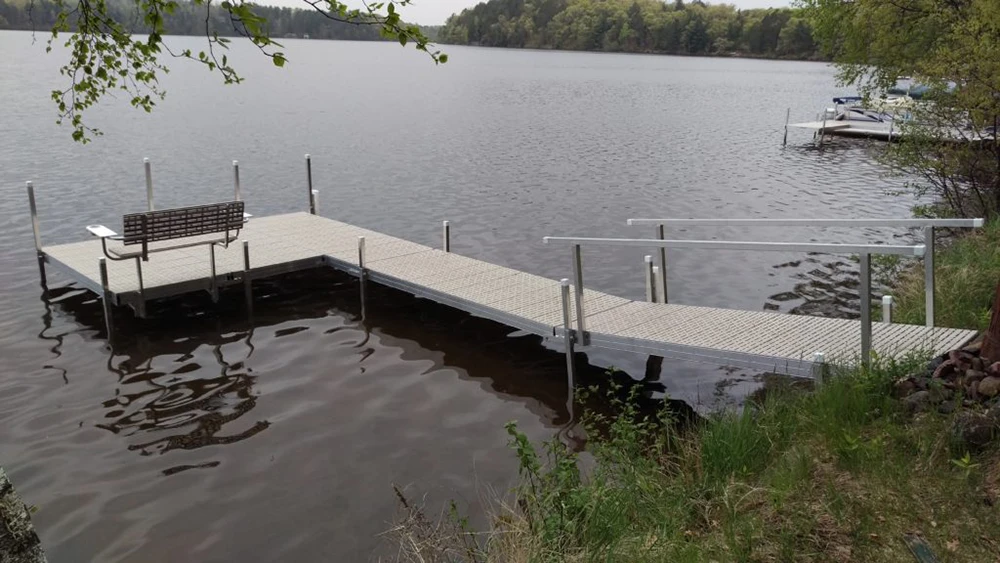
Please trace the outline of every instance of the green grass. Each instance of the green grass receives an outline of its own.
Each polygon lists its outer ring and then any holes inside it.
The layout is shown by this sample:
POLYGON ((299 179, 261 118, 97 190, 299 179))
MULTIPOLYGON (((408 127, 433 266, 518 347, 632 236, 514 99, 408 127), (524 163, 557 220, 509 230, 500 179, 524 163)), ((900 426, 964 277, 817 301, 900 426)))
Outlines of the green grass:
MULTIPOLYGON (((936 300, 935 323, 939 326, 984 330, 989 325, 989 310, 1000 274, 1000 221, 993 221, 986 226, 956 240, 951 244, 939 249, 935 256, 936 284, 936 300)), ((917 264, 901 274, 892 292, 897 301, 894 321, 911 324, 924 324, 924 285, 922 264, 917 264)))
POLYGON ((913 560, 902 540, 905 533, 920 533, 943 561, 993 561, 1000 545, 994 538, 1000 523, 1000 511, 984 501, 999 502, 1000 458, 997 451, 973 452, 969 458, 948 439, 949 418, 933 413, 911 419, 889 395, 892 380, 915 368, 917 362, 882 360, 871 372, 855 371, 838 375, 812 392, 778 387, 738 412, 721 413, 684 430, 672 430, 668 413, 642 413, 631 400, 617 400, 617 389, 610 393, 614 414, 586 414, 584 422, 589 439, 586 454, 572 453, 559 441, 533 445, 512 423, 508 427, 514 451, 520 462, 521 483, 511 495, 495 495, 491 529, 478 534, 460 526, 435 526, 433 530, 460 529, 459 539, 437 537, 404 524, 397 529, 402 559, 426 561, 761 561, 839 561, 891 562, 913 560))

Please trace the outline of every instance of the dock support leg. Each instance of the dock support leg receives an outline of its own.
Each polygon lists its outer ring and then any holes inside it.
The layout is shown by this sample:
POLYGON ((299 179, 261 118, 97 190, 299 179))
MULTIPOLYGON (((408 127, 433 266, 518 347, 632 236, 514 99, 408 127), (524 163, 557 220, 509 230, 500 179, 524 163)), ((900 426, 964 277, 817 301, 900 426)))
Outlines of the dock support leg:
POLYGON ((924 257, 925 279, 925 323, 927 327, 935 327, 935 321, 935 232, 933 226, 928 226, 924 228, 924 243, 926 247, 924 257))
POLYGON ((443 248, 443 252, 450 252, 450 225, 449 221, 443 221, 442 224, 443 248))
POLYGON ((572 327, 570 296, 570 280, 565 278, 561 280, 561 296, 563 319, 564 345, 567 365, 567 374, 571 388, 575 381, 574 346, 574 335, 572 327))
POLYGON ((365 256, 365 236, 358 236, 358 253, 359 275, 359 279, 361 306, 361 312, 362 320, 366 319, 366 281, 365 256))
POLYGON ((239 160, 233 160, 232 163, 233 167, 234 179, 234 201, 241 201, 241 189, 239 171, 239 160))
POLYGON ((250 259, 248 241, 242 241, 243 259, 243 281, 245 297, 248 313, 252 314, 253 304, 252 287, 252 283, 250 271, 250 259))
POLYGON ((215 244, 209 244, 210 254, 210 293, 213 303, 217 303, 219 299, 219 295, 217 283, 216 261, 215 250, 215 244))
POLYGON ((313 189, 313 185, 311 163, 311 156, 308 154, 305 155, 307 178, 307 190, 309 201, 309 212, 314 215, 316 214, 316 209, 313 189))
POLYGON ((658 302, 657 301, 656 281, 653 268, 653 259, 651 255, 646 255, 644 258, 644 272, 646 283, 646 301, 652 303, 658 302))
POLYGON ((99 257, 99 264, 100 279, 102 288, 102 302, 105 321, 107 338, 109 342, 112 340, 113 332, 112 300, 108 277, 107 260, 105 257, 99 257))
POLYGON ((892 323, 892 317, 894 302, 894 298, 890 295, 886 295, 882 297, 882 322, 887 323, 892 323))
POLYGON ((149 158, 143 158, 145 173, 147 200, 147 211, 154 211, 153 186, 151 167, 151 164, 149 158))
MULTIPOLYGON (((659 294, 661 304, 662 303, 668 303, 667 282, 667 268, 666 247, 660 247, 658 251, 659 252, 660 272, 661 278, 659 294)), ((657 231, 656 235, 659 240, 665 240, 665 228, 662 224, 657 226, 657 231)))
POLYGON ((136 270, 138 285, 138 301, 136 305, 136 313, 139 318, 146 319, 146 303, 141 262, 141 257, 137 256, 135 259, 136 270))
POLYGON ((30 211, 34 241, 37 259, 39 267, 40 279, 43 290, 47 290, 47 282, 45 268, 45 257, 42 248, 40 233, 40 228, 34 191, 32 181, 27 181, 26 186, 29 201, 30 211))
POLYGON ((574 280, 574 286, 577 332, 577 340, 579 344, 584 346, 589 344, 589 338, 586 331, 584 308, 584 293, 581 245, 575 244, 572 249, 574 280))
POLYGON ((864 368, 870 368, 871 352, 872 326, 871 321, 871 279, 870 254, 866 252, 860 255, 860 276, 859 285, 861 321, 861 358, 864 368))
POLYGON ((825 354, 822 352, 815 352, 813 356, 812 375, 817 385, 822 385, 827 377, 828 371, 828 367, 825 362, 825 354))
POLYGON ((784 129, 784 135, 783 139, 782 146, 786 146, 787 144, 788 128, 790 116, 790 106, 786 112, 786 121, 784 129))
POLYGON ((313 214, 318 215, 320 210, 319 205, 319 190, 311 190, 312 198, 312 206, 314 211, 313 214))

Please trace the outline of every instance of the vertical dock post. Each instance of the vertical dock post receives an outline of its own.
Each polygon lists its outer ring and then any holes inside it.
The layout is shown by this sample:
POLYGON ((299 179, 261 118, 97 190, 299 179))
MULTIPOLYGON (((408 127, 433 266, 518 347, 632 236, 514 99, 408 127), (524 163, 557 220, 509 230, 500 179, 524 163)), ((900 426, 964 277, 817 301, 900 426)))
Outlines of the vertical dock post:
POLYGON ((243 261, 243 281, 246 305, 247 305, 248 311, 252 313, 253 302, 252 291, 252 283, 250 271, 250 264, 249 243, 246 239, 242 241, 243 261))
POLYGON ((444 252, 450 252, 450 222, 446 220, 442 222, 443 249, 444 252))
POLYGON ((358 236, 358 253, 359 279, 361 306, 361 315, 363 321, 366 316, 366 293, 365 289, 366 283, 365 256, 365 236, 358 236))
POLYGON ((43 289, 47 288, 47 283, 45 269, 45 260, 40 235, 40 228, 34 191, 33 182, 27 181, 26 186, 29 202, 31 220, 37 261, 39 266, 40 278, 43 289))
POLYGON ((561 281, 561 298, 563 319, 564 343, 567 366, 567 372, 571 388, 575 379, 574 354, 574 336, 572 326, 570 296, 570 279, 563 278, 561 281))
POLYGON ((210 254, 210 283, 209 290, 213 303, 217 303, 219 299, 219 295, 217 283, 216 258, 215 253, 215 244, 209 244, 210 254))
POLYGON ((112 339, 113 331, 113 322, 111 296, 106 257, 99 257, 99 270, 102 289, 102 300, 107 336, 109 343, 112 339))
POLYGON ((871 317, 871 279, 870 256, 869 252, 863 252, 860 256, 860 275, 859 286, 861 322, 861 357, 863 366, 866 368, 870 367, 872 330, 871 317))
POLYGON ((311 190, 312 200, 312 204, 313 214, 318 215, 319 213, 319 190, 311 190))
POLYGON ((788 127, 790 118, 790 106, 786 112, 786 120, 784 130, 784 134, 782 146, 787 146, 788 127))
POLYGON ((144 287, 142 269, 142 261, 140 256, 135 257, 136 272, 138 284, 138 302, 136 308, 136 313, 139 318, 146 318, 146 300, 144 291, 144 287))
POLYGON ((584 301, 584 292, 581 245, 575 244, 572 248, 574 283, 575 305, 577 320, 578 343, 582 345, 589 345, 589 339, 586 332, 583 299, 584 301))
POLYGON ((822 352, 815 352, 813 356, 812 375, 817 385, 821 384, 825 381, 827 373, 827 367, 825 363, 825 354, 822 352))
POLYGON ((826 125, 827 117, 825 109, 824 112, 821 129, 819 133, 819 143, 818 141, 819 146, 822 146, 825 134, 826 125))
POLYGON ((662 298, 659 292, 659 283, 661 278, 660 267, 653 265, 652 270, 653 286, 656 291, 655 302, 662 303, 662 298))
POLYGON ((882 297, 882 322, 887 323, 892 323, 892 317, 894 301, 893 297, 890 295, 886 295, 882 297))
MULTIPOLYGON (((666 248, 661 246, 659 249, 659 254, 661 281, 659 295, 661 303, 668 303, 667 282, 667 267, 666 248)), ((665 240, 665 226, 661 224, 657 226, 656 236, 660 240, 665 240)))
POLYGON ((925 278, 925 323, 927 327, 935 327, 935 266, 934 262, 935 258, 935 232, 933 226, 926 226, 924 229, 924 236, 925 252, 924 256, 925 278))
POLYGON ((239 160, 233 160, 232 163, 233 167, 234 179, 234 201, 241 201, 241 189, 239 171, 239 160))
POLYGON ((314 215, 316 214, 316 210, 314 196, 311 163, 311 158, 310 154, 306 154, 305 157, 307 177, 307 191, 309 199, 309 212, 314 215))
POLYGON ((147 203, 147 211, 154 211, 153 185, 151 168, 151 164, 149 158, 144 158, 143 160, 145 172, 147 203))
POLYGON ((654 304, 657 300, 656 295, 656 282, 653 267, 653 259, 651 255, 646 255, 644 258, 644 272, 646 283, 646 301, 654 304))
POLYGON ((891 143, 893 134, 894 123, 893 119, 891 122, 890 120, 890 129, 889 127, 887 142, 891 143))

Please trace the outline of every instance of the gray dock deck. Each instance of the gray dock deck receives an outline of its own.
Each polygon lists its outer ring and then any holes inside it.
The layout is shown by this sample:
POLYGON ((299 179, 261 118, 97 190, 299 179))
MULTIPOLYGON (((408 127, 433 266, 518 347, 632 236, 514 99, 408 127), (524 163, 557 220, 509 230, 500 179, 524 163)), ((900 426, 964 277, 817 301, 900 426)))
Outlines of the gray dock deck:
MULTIPOLYGON (((561 282, 437 249, 304 212, 252 219, 239 237, 248 242, 250 267, 245 274, 242 244, 216 250, 218 286, 243 283, 247 274, 252 280, 327 265, 354 274, 359 272, 358 237, 365 237, 365 270, 367 279, 544 337, 563 339, 564 332, 561 282)), ((585 322, 593 346, 798 375, 811 375, 813 353, 823 352, 827 361, 851 361, 860 353, 860 321, 636 301, 592 290, 584 290, 585 322)), ((146 300, 212 289, 208 248, 199 246, 156 254, 143 265, 143 286, 146 300)), ((884 356, 919 351, 939 353, 958 347, 975 336, 975 331, 899 324, 873 323, 873 348, 884 356)), ((64 269, 76 282, 100 295, 104 294, 99 273, 99 259, 103 256, 99 239, 42 247, 44 263, 64 269)), ((135 305, 140 291, 134 261, 108 262, 108 297, 114 305, 135 305)))

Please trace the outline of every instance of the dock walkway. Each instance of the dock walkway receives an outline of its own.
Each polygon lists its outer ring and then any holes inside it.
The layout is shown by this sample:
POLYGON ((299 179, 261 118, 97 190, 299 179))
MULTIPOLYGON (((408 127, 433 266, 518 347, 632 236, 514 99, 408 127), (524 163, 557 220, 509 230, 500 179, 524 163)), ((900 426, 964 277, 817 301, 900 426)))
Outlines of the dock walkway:
MULTIPOLYGON (((325 265, 359 275, 359 237, 364 237, 364 272, 367 279, 547 338, 565 338, 561 282, 433 248, 304 212, 252 219, 240 235, 248 247, 249 268, 240 243, 216 249, 216 280, 213 285, 207 247, 201 246, 159 253, 142 265, 143 296, 147 300, 190 293, 325 265)), ((592 346, 797 375, 811 375, 814 353, 823 351, 827 362, 854 359, 860 349, 860 321, 636 301, 592 290, 584 290, 585 326, 592 346)), ((103 256, 99 239, 41 247, 44 263, 64 269, 76 282, 116 304, 136 306, 141 296, 134 262, 108 262, 108 288, 102 286, 98 260, 103 256)), ((956 348, 974 337, 975 331, 873 322, 872 345, 881 355, 923 351, 938 353, 956 348)), ((575 321, 575 306, 570 305, 571 323, 575 321)))

